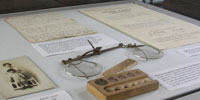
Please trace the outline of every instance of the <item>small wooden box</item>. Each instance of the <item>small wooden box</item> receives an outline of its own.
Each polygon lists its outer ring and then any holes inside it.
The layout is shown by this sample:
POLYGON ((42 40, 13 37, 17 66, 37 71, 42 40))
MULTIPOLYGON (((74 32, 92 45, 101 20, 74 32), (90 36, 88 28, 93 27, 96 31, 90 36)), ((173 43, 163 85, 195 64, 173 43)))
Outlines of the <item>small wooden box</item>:
POLYGON ((134 69, 136 70, 133 70, 110 76, 102 77, 104 78, 99 78, 94 80, 88 81, 87 87, 90 92, 94 95, 101 100, 122 100, 138 95, 155 90, 157 89, 159 84, 157 80, 153 80, 148 77, 145 73, 138 69, 134 69))

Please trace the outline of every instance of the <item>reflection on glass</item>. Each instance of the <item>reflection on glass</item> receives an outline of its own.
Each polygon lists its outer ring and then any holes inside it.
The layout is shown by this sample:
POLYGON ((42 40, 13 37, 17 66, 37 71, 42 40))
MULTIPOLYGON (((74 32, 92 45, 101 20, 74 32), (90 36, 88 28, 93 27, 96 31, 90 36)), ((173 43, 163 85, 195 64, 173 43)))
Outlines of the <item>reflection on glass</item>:
POLYGON ((163 56, 163 52, 162 52, 159 50, 150 46, 144 45, 140 47, 131 48, 131 51, 133 55, 140 58, 141 59, 146 61, 150 59, 157 59, 163 56))
POLYGON ((94 62, 87 61, 85 60, 77 60, 79 61, 75 61, 68 63, 65 67, 65 72, 71 75, 81 77, 86 77, 86 78, 97 75, 97 74, 101 73, 102 69, 101 65, 94 62))

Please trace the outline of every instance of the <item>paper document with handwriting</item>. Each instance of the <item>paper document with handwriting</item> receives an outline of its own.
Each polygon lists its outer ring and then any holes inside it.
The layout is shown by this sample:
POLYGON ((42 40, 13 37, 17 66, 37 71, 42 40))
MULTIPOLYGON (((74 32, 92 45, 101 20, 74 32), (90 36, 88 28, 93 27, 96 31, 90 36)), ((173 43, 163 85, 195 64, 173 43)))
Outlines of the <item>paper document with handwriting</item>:
POLYGON ((13 17, 6 18, 6 21, 10 24, 19 32, 30 42, 39 42, 51 40, 55 40, 56 39, 83 35, 95 33, 95 31, 79 23, 73 19, 67 17, 59 13, 55 12, 50 12, 52 13, 45 13, 29 15, 13 17))
POLYGON ((145 43, 153 46, 159 49, 164 49, 173 48, 181 46, 198 42, 200 42, 200 27, 169 16, 146 8, 135 4, 124 4, 122 5, 108 6, 110 7, 93 8, 79 11, 89 16, 110 26, 122 32, 127 34, 132 37, 145 43))

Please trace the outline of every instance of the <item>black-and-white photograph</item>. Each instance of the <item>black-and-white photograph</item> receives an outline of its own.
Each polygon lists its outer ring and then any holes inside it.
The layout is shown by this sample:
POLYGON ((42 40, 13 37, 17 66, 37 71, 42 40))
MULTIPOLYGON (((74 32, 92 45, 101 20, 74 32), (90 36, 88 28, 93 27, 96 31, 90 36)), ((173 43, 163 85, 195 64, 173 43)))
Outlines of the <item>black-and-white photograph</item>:
POLYGON ((19 57, 2 61, 0 61, 0 85, 0 90, 4 90, 5 91, 0 91, 1 96, 4 98, 10 98, 23 95, 40 91, 48 89, 55 88, 56 87, 54 83, 34 64, 32 63, 28 57, 24 56, 20 57, 19 57))

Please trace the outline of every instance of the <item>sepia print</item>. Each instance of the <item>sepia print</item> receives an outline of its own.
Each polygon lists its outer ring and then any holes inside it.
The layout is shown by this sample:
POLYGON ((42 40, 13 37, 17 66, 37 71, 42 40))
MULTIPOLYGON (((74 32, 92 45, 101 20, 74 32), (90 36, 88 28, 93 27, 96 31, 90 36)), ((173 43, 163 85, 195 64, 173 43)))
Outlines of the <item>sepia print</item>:
POLYGON ((23 57, 19 57, 2 61, 0 61, 0 85, 0 90, 4 90, 5 91, 0 91, 0 95, 4 98, 10 98, 27 94, 37 92, 48 89, 54 88, 56 87, 54 83, 50 80, 49 80, 47 76, 31 62, 28 57, 24 56, 23 57))

